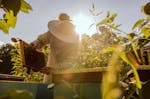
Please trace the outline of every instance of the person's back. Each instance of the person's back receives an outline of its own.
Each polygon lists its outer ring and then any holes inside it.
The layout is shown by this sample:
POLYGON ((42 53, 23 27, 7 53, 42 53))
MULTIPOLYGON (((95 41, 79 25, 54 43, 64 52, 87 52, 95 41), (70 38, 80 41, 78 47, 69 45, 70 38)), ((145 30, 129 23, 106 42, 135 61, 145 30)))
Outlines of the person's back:
POLYGON ((51 34, 50 46, 51 52, 52 56, 51 54, 51 60, 53 57, 54 63, 52 62, 48 63, 51 65, 55 65, 54 68, 58 70, 62 70, 72 68, 73 63, 76 61, 77 55, 78 51, 77 53, 78 47, 78 42, 74 43, 70 43, 62 41, 57 38, 51 34))

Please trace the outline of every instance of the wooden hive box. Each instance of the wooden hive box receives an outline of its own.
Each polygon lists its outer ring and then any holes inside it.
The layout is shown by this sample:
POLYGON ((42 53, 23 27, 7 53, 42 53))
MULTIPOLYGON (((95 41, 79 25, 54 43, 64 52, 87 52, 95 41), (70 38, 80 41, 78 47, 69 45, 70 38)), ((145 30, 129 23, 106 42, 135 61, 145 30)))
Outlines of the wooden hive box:
POLYGON ((45 56, 43 52, 37 51, 37 50, 33 48, 28 44, 24 41, 23 40, 19 40, 20 50, 21 54, 22 64, 23 66, 28 68, 28 70, 32 70, 31 69, 36 72, 40 71, 41 69, 42 68, 46 66, 45 56))

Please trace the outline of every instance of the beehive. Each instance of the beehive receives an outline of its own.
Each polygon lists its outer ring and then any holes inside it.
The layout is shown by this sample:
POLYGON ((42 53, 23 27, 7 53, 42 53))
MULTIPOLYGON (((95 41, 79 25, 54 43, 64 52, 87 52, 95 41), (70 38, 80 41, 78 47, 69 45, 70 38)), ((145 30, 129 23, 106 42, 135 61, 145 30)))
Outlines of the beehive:
POLYGON ((45 60, 44 53, 36 50, 37 49, 32 48, 31 46, 22 40, 19 40, 20 48, 22 62, 23 66, 28 68, 30 70, 31 69, 36 72, 40 71, 41 69, 42 68, 46 66, 46 61, 45 60))

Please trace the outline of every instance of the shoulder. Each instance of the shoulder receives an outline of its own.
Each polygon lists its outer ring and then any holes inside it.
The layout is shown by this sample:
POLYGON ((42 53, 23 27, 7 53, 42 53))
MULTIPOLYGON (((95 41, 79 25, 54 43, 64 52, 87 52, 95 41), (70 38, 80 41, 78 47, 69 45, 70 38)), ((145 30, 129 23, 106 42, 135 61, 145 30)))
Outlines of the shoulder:
POLYGON ((48 26, 51 25, 52 25, 58 22, 60 20, 52 20, 48 22, 48 26))

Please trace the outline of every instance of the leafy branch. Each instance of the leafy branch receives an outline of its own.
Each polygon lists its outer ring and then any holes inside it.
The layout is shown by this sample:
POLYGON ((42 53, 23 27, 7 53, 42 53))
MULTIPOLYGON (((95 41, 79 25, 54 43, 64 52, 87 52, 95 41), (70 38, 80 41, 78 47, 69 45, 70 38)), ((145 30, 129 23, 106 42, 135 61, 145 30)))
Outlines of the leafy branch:
POLYGON ((3 17, 4 18, 0 19, 0 28, 4 33, 8 33, 9 32, 9 28, 15 28, 17 20, 17 15, 19 12, 20 11, 24 12, 25 13, 29 13, 30 10, 32 10, 32 8, 26 1, 22 0, 0 0, 0 9, 3 9, 4 12, 3 17))

